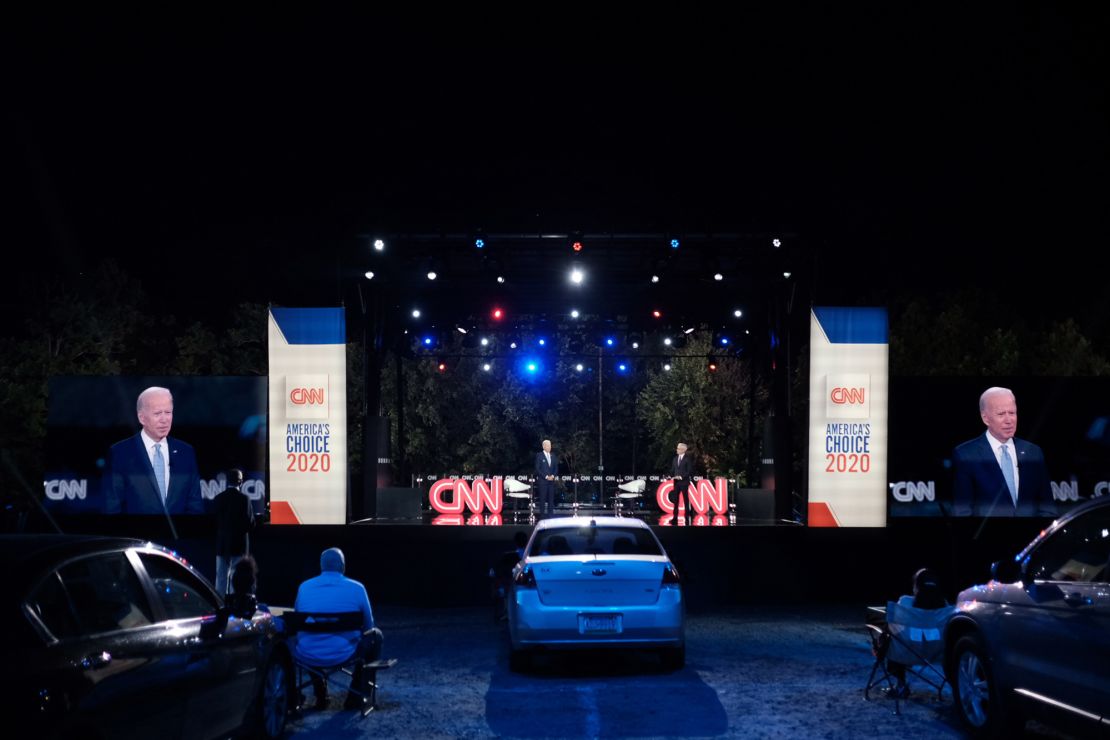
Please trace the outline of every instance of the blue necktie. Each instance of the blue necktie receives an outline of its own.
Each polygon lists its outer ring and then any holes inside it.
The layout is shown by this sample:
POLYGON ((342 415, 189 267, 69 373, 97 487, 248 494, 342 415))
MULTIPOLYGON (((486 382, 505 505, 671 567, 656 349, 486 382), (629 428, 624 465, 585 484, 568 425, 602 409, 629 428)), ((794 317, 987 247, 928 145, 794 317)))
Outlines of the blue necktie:
POLYGON ((1008 445, 1001 445, 1001 460, 1000 464, 1005 482, 1009 491, 1015 507, 1017 506, 1017 493, 1013 465, 1012 460, 1008 452, 1008 445))
POLYGON ((165 468, 165 462, 160 448, 160 444, 156 443, 153 448, 153 467, 155 477, 163 504, 165 503, 167 496, 167 488, 165 468))

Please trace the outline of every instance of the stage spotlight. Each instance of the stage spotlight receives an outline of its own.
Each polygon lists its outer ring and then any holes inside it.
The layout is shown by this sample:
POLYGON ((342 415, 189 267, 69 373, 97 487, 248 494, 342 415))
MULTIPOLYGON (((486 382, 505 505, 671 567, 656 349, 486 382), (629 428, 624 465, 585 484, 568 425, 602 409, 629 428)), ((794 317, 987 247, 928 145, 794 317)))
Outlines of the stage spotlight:
POLYGON ((502 275, 498 275, 496 279, 499 284, 503 284, 505 283, 505 279, 502 275))
POLYGON ((670 249, 678 249, 680 246, 680 240, 677 238, 671 238, 669 243, 670 249))
POLYGON ((616 344, 616 339, 613 337, 607 337, 603 340, 606 347, 614 347, 616 344))
POLYGON ((502 320, 504 316, 504 311, 500 307, 496 307, 491 310, 491 318, 496 321, 502 320))
POLYGON ((421 311, 418 309, 413 309, 411 313, 412 318, 420 318, 421 316, 421 311))
POLYGON ((723 274, 719 272, 718 272, 713 275, 713 279, 718 282, 723 280, 723 274))
POLYGON ((474 246, 478 249, 483 249, 486 245, 483 238, 477 237, 474 242, 474 246))
POLYGON ((660 281, 660 277, 658 275, 654 274, 651 277, 651 281, 654 285, 654 283, 658 283, 660 281))
POLYGON ((707 368, 709 372, 714 373, 716 372, 718 367, 717 360, 714 356, 711 355, 707 357, 707 368))
POLYGON ((461 326, 457 326, 456 329, 459 333, 464 334, 464 335, 468 333, 468 330, 461 326))
POLYGON ((773 238, 772 241, 772 246, 776 248, 777 248, 781 247, 782 243, 780 239, 778 238, 773 238))
POLYGON ((733 312, 733 316, 736 318, 741 318, 743 314, 742 310, 740 309, 735 309, 733 312))
POLYGON ((581 363, 577 363, 575 366, 575 371, 580 373, 584 371, 584 365, 581 363))
POLYGON ((726 346, 727 347, 730 343, 730 339, 726 336, 722 336, 719 340, 719 344, 722 346, 726 346))
POLYGON ((426 348, 433 346, 435 342, 434 337, 427 335, 420 340, 422 346, 426 348))
POLYGON ((583 245, 581 241, 574 241, 572 244, 572 250, 576 252, 581 252, 583 248, 583 245))
POLYGON ((438 372, 443 373, 447 372, 448 366, 444 359, 440 359, 437 364, 437 368, 438 372))
POLYGON ((491 364, 489 363, 484 363, 482 366, 482 370, 488 373, 491 369, 491 364))
POLYGON ((372 271, 368 271, 364 273, 364 277, 368 280, 372 280, 376 274, 372 271))
POLYGON ((546 339, 541 337, 537 341, 538 345, 542 347, 546 346, 547 341, 546 339))
POLYGON ((626 339, 626 342, 634 349, 639 349, 641 344, 643 340, 642 335, 638 332, 630 334, 626 339))
POLYGON ((379 252, 383 251, 385 247, 385 242, 381 239, 375 239, 373 243, 373 247, 375 251, 379 251, 379 252))
POLYGON ((570 312, 570 316, 575 319, 579 318, 580 314, 578 310, 573 308, 570 312))
POLYGON ((616 368, 620 374, 626 374, 629 372, 630 366, 628 362, 622 360, 617 363, 616 368))
POLYGON ((661 319, 663 313, 659 310, 653 310, 652 313, 652 317, 656 319, 661 319))
POLYGON ((573 284, 578 285, 582 284, 584 280, 584 272, 580 268, 576 267, 571 270, 569 274, 569 279, 573 284))
POLYGON ((670 363, 665 363, 663 366, 663 370, 667 372, 671 371, 672 367, 670 363))
POLYGON ((667 337, 663 339, 663 344, 668 347, 672 346, 673 342, 673 340, 669 337, 667 337))
POLYGON ((482 337, 480 340, 480 345, 484 347, 485 347, 489 346, 490 340, 486 337, 482 337))
POLYGON ((690 327, 683 330, 683 333, 686 335, 692 334, 695 330, 695 328, 694 327, 690 327))
POLYGON ((784 271, 782 276, 786 279, 788 279, 791 277, 792 273, 788 271, 784 271))
POLYGON ((515 341, 511 341, 509 345, 511 350, 512 349, 517 349, 518 345, 519 344, 515 341))
POLYGON ((437 279, 438 275, 434 270, 428 271, 426 276, 429 281, 433 281, 437 279))

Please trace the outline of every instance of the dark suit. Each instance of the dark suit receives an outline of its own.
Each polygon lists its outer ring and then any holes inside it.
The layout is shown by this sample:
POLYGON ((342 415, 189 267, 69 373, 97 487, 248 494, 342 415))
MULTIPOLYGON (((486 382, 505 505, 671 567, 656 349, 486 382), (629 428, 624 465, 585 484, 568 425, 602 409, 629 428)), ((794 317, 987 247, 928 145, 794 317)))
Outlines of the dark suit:
POLYGON ((954 477, 953 498, 953 514, 957 516, 992 516, 997 517, 1034 516, 1054 516, 1055 512, 1043 451, 1036 445, 1016 438, 1012 439, 1018 474, 1018 499, 1016 507, 1006 484, 998 460, 985 434, 955 447, 953 454, 954 477))
POLYGON ((674 488, 673 492, 674 516, 677 521, 679 515, 678 510, 682 495, 686 493, 689 485, 692 481, 694 465, 692 454, 688 450, 681 458, 676 454, 672 460, 671 473, 673 480, 674 488))
POLYGON ((550 475, 554 476, 558 475, 558 460, 552 452, 550 465, 548 465, 543 451, 537 453, 535 460, 536 490, 539 501, 538 508, 545 513, 550 513, 554 508, 554 500, 556 488, 555 481, 546 481, 546 476, 550 475))
POLYGON ((164 510, 150 459, 140 433, 112 446, 109 453, 108 466, 104 479, 104 512, 110 514, 161 514, 166 511, 171 514, 201 514, 204 510, 196 458, 193 447, 179 440, 168 437, 164 440, 169 463, 168 493, 164 510))

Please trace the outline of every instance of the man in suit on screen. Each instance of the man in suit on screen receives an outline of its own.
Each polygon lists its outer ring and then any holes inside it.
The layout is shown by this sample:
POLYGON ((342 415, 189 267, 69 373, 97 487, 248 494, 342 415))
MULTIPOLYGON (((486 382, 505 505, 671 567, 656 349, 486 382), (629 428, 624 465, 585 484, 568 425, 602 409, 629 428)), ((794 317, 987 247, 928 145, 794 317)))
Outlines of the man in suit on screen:
POLYGON ((1016 398, 1011 390, 993 386, 983 393, 979 403, 980 415, 987 430, 984 434, 956 447, 953 453, 954 477, 954 516, 1054 516, 1055 512, 1044 455, 1040 447, 1030 442, 1016 438, 1017 416, 1016 398))
POLYGON ((116 443, 110 449, 104 487, 104 512, 110 514, 202 514, 204 510, 196 457, 193 447, 169 435, 173 419, 173 396, 167 388, 149 387, 140 394, 137 401, 137 416, 142 429, 134 436, 116 443))

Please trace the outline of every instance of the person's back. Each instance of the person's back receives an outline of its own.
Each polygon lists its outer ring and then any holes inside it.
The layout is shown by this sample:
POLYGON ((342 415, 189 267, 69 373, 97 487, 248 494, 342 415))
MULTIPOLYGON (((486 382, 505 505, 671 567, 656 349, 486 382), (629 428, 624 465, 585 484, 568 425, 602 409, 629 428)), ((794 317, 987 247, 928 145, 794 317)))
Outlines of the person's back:
MULTIPOLYGON (((336 613, 347 612, 361 612, 363 616, 363 630, 371 630, 374 626, 372 613, 365 587, 357 581, 345 577, 343 573, 344 565, 341 552, 334 548, 325 551, 321 557, 321 574, 302 583, 298 590, 295 607, 298 612, 336 613)), ((361 630, 341 633, 301 633, 296 640, 295 651, 299 659, 318 665, 338 665, 348 660, 354 653, 361 636, 361 630)))

